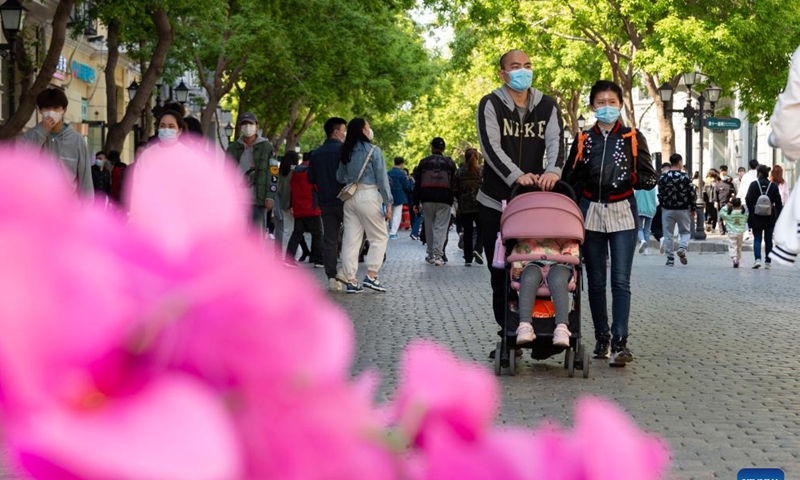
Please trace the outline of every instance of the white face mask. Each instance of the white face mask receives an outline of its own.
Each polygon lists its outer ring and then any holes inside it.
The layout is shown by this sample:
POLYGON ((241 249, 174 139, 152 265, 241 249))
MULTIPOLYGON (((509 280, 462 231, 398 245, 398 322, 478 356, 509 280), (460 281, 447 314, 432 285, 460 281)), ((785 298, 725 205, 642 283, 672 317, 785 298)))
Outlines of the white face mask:
POLYGON ((246 124, 241 127, 241 132, 244 137, 250 137, 256 134, 257 132, 257 126, 253 124, 246 124))
POLYGON ((374 137, 374 133, 370 126, 370 128, 368 129, 367 136, 368 140, 372 141, 374 137))
POLYGON ((43 118, 52 118, 56 123, 60 122, 63 118, 63 114, 62 113, 51 110, 44 110, 42 113, 43 118))
POLYGON ((172 143, 176 141, 178 137, 178 131, 173 129, 167 128, 160 128, 158 131, 158 136, 161 141, 167 143, 172 143))

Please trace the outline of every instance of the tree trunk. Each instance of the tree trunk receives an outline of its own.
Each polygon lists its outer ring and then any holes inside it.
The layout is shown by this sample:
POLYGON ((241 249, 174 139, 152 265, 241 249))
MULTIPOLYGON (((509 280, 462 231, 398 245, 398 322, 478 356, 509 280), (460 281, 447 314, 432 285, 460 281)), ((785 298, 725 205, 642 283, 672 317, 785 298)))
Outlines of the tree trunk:
POLYGON ((153 13, 153 21, 155 25, 158 39, 149 66, 143 76, 136 94, 129 103, 121 121, 113 125, 109 129, 106 141, 105 150, 121 150, 124 144, 125 138, 136 122, 142 110, 147 104, 152 90, 162 73, 169 49, 174 37, 174 32, 167 14, 162 8, 153 13))
POLYGON ((201 113, 201 125, 204 136, 213 138, 217 135, 211 136, 211 127, 216 111, 220 99, 211 92, 208 92, 208 102, 202 110, 201 113))
POLYGON ((108 24, 107 33, 108 41, 107 45, 108 49, 108 55, 105 72, 107 113, 107 120, 108 125, 113 125, 117 123, 118 119, 117 96, 117 86, 115 82, 115 72, 119 57, 119 28, 120 26, 118 21, 113 21, 108 24))
POLYGON ((664 105, 660 98, 658 91, 658 78, 643 71, 643 75, 648 92, 654 103, 657 113, 661 143, 662 160, 665 161, 675 152, 675 133, 671 115, 664 117, 663 112, 664 105))
POLYGON ((61 54, 65 41, 67 25, 72 10, 76 0, 60 0, 52 20, 52 39, 40 70, 32 86, 21 97, 16 111, 0 129, 0 139, 7 139, 12 138, 20 132, 36 109, 36 96, 48 87, 58 64, 58 59, 61 54))

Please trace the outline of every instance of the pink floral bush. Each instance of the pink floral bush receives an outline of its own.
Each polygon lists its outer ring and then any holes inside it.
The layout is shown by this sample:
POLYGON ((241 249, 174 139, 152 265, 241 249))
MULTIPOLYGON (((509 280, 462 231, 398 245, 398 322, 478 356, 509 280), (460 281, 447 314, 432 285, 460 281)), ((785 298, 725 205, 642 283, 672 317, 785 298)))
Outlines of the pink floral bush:
POLYGON ((273 260, 271 250, 246 232, 246 194, 237 187, 236 172, 195 148, 191 154, 152 156, 137 166, 130 220, 75 200, 56 162, 31 150, 0 145, 0 342, 0 420, 3 440, 17 469, 33 479, 259 480, 264 479, 513 479, 602 480, 614 478, 658 479, 667 468, 667 450, 659 441, 641 432, 620 410, 603 400, 588 398, 578 403, 574 428, 568 432, 551 425, 535 431, 494 427, 500 393, 493 376, 481 367, 463 362, 431 342, 413 342, 404 353, 401 379, 394 401, 387 405, 374 404, 375 378, 350 379, 355 339, 347 316, 318 289, 307 288, 314 280, 273 260), (605 441, 614 431, 615 443, 605 441))

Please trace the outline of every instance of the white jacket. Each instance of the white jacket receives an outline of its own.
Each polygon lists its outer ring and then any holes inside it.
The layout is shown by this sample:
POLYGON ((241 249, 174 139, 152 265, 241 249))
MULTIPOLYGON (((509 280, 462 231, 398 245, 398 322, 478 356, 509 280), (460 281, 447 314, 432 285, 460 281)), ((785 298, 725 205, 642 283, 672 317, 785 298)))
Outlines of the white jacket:
POLYGON ((781 148, 785 156, 790 160, 795 161, 800 159, 800 47, 798 47, 792 58, 788 80, 784 92, 779 95, 770 123, 773 132, 770 138, 770 144, 774 147, 781 148))
POLYGON ((800 251, 800 193, 799 195, 800 188, 794 188, 787 202, 784 206, 774 228, 773 237, 775 244, 769 256, 771 261, 786 265, 793 265, 800 251))

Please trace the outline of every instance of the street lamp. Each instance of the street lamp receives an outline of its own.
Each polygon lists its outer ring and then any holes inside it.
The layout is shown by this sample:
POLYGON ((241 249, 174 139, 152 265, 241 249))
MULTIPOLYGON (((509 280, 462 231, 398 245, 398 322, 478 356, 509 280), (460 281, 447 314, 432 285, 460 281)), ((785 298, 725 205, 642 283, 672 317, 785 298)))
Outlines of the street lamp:
MULTIPOLYGON (((15 43, 17 35, 22 28, 24 20, 24 16, 27 9, 20 4, 18 0, 8 0, 0 6, 0 14, 3 32, 9 43, 0 45, 0 51, 8 53, 7 57, 10 65, 9 84, 9 116, 13 115, 15 108, 14 102, 15 78, 15 43)), ((5 53, 2 57, 6 58, 5 53)))
POLYGON ((229 121, 228 123, 224 128, 224 130, 226 137, 230 138, 233 134, 234 132, 234 128, 229 121))
POLYGON ((182 104, 186 103, 188 99, 189 89, 185 84, 183 80, 181 80, 179 85, 175 88, 176 100, 182 104))
POLYGON ((578 117, 577 121, 579 129, 584 129, 586 122, 586 121, 583 115, 582 114, 578 117))
POLYGON ((127 89, 129 97, 129 101, 132 101, 135 96, 137 91, 139 87, 138 83, 134 80, 133 80, 127 89))
MULTIPOLYGON (((698 98, 698 108, 694 108, 692 104, 692 87, 697 79, 698 72, 683 73, 684 83, 688 91, 687 105, 682 109, 672 109, 667 106, 672 100, 674 89, 670 84, 664 83, 659 89, 659 96, 663 104, 664 118, 667 118, 667 114, 682 113, 686 120, 685 125, 686 145, 685 149, 686 167, 691 178, 693 172, 692 163, 692 132, 695 118, 697 117, 699 126, 699 138, 700 146, 699 150, 698 167, 700 172, 698 185, 699 195, 702 196, 703 186, 703 178, 702 174, 703 164, 703 139, 704 115, 708 113, 713 115, 716 102, 720 99, 721 89, 712 83, 698 98), (705 110, 705 103, 707 99, 711 104, 711 111, 705 110)), ((693 238, 700 240, 705 240, 703 203, 697 205, 696 217, 693 238)))

